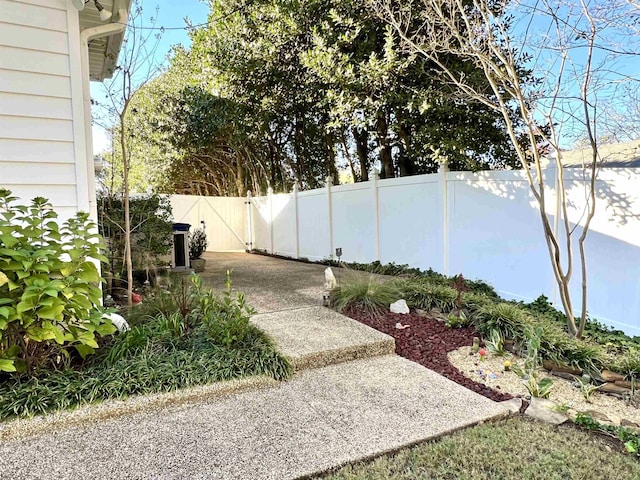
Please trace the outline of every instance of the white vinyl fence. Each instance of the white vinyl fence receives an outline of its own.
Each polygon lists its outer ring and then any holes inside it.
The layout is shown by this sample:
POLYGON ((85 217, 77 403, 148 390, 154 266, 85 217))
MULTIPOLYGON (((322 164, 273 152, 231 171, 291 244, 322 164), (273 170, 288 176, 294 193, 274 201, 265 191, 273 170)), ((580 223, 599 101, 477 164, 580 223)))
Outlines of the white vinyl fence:
MULTIPOLYGON (((318 260, 335 257, 335 248, 341 248, 343 261, 408 264, 423 269, 430 268, 449 275, 463 273, 467 278, 487 280, 504 297, 529 301, 542 294, 557 301, 555 285, 538 209, 523 172, 519 171, 495 172, 450 172, 393 179, 377 180, 351 185, 333 186, 309 191, 253 197, 248 210, 244 199, 228 199, 237 210, 237 232, 244 231, 244 243, 267 252, 291 257, 318 260), (242 231, 240 218, 244 218, 247 225, 242 231)), ((591 225, 586 244, 589 279, 588 311, 592 317, 634 335, 640 335, 640 194, 638 187, 640 171, 631 169, 603 169, 597 182, 597 213, 591 225)), ((586 194, 581 169, 565 169, 568 203, 568 219, 573 227, 582 218, 586 194)), ((574 234, 574 270, 572 288, 576 310, 579 310, 580 277, 577 239, 581 231, 579 226, 574 234)), ((549 218, 555 226, 559 218, 553 189, 547 200, 549 218)), ((199 215, 213 217, 207 210, 217 199, 198 200, 194 197, 183 197, 187 207, 189 198, 199 202, 199 215)), ((224 244, 221 249, 230 250, 243 247, 238 238, 230 238, 233 245, 224 244)), ((553 187, 555 180, 555 169, 545 171, 546 182, 553 187)), ((179 212, 182 204, 174 203, 174 213, 179 212)), ((211 244, 208 250, 217 250, 216 244, 211 244)))

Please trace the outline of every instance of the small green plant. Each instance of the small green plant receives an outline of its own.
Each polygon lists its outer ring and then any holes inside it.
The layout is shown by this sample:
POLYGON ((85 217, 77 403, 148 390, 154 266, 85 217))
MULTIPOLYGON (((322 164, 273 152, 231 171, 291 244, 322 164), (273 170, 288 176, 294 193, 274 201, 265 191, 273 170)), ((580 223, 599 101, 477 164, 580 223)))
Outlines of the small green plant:
POLYGON ((190 259, 199 259, 202 255, 208 246, 208 242, 204 228, 197 228, 189 233, 189 255, 190 259))
POLYGON ((530 372, 528 376, 527 380, 523 381, 525 386, 531 395, 532 397, 541 398, 548 398, 550 394, 553 387, 553 383, 552 379, 547 377, 539 379, 535 372, 530 372))
POLYGON ((498 356, 504 356, 506 352, 504 348, 504 340, 499 330, 492 330, 489 336, 489 338, 484 341, 485 345, 493 355, 498 356))
POLYGON ((6 188, 0 191, 0 371, 34 374, 39 368, 60 368, 62 363, 70 358, 70 351, 74 350, 84 358, 98 348, 97 337, 111 334, 116 330, 111 322, 103 317, 105 312, 100 305, 102 293, 99 287, 101 279, 94 260, 106 260, 101 251, 103 243, 87 213, 80 213, 60 225, 50 203, 42 197, 33 198, 30 206, 15 205, 16 198, 6 188))
MULTIPOLYGON (((232 286, 230 272, 226 271, 225 288, 221 299, 215 298, 210 291, 206 294, 199 294, 199 301, 200 305, 198 311, 201 316, 209 337, 213 342, 228 348, 232 348, 242 345, 255 327, 250 324, 250 316, 256 312, 246 304, 244 294, 238 293, 233 297, 232 292, 232 286)), ((195 292, 200 292, 201 288, 197 287, 195 292)))
POLYGON ((591 403, 591 396, 601 387, 595 385, 591 383, 591 379, 589 375, 584 375, 581 377, 575 377, 577 383, 584 398, 587 403, 591 403))
POLYGON ((446 326, 450 328, 463 328, 467 327, 470 323, 466 315, 463 311, 460 311, 458 315, 453 313, 448 314, 445 323, 446 326))

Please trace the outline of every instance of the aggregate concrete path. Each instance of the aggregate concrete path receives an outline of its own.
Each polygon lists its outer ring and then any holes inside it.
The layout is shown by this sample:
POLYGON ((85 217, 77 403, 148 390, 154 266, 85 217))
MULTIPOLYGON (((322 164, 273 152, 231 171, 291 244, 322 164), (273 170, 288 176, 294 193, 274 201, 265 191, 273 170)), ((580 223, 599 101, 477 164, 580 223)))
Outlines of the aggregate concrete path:
POLYGON ((392 337, 327 308, 321 307, 306 307, 304 308, 254 315, 250 320, 275 340, 280 353, 290 359, 296 371, 308 368, 316 368, 355 359, 395 353, 395 342, 392 337))
POLYGON ((52 479, 286 479, 315 474, 359 459, 363 459, 444 434, 456 429, 506 414, 505 408, 456 384, 428 369, 395 355, 387 355, 343 363, 301 372, 290 381, 273 387, 233 394, 193 405, 183 405, 123 417, 84 427, 74 427, 35 437, 5 441, 0 444, 0 477, 14 480, 31 479, 45 480, 52 479))
POLYGON ((315 306, 322 305, 322 299, 324 280, 324 271, 327 267, 323 265, 284 260, 257 254, 237 253, 213 253, 207 252, 204 257, 207 261, 205 270, 200 275, 206 283, 216 289, 223 289, 226 271, 231 270, 232 289, 245 294, 248 303, 260 313, 279 311, 307 306, 315 306))

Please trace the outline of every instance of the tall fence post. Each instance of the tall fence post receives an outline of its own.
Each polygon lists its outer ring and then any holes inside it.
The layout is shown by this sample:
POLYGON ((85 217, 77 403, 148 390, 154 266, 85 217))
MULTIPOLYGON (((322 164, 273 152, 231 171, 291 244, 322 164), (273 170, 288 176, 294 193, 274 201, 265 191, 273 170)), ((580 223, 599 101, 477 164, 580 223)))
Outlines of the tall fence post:
POLYGON ((326 186, 328 210, 328 217, 329 239, 329 258, 332 259, 334 255, 333 229, 332 208, 332 194, 331 190, 332 184, 332 179, 329 175, 326 180, 326 186))
POLYGON ((446 160, 440 165, 439 172, 441 174, 442 190, 443 194, 442 198, 443 206, 443 272, 445 275, 449 275, 449 215, 448 176, 449 168, 446 160))
POLYGON ((274 255, 274 239, 273 216, 273 189, 269 185, 267 192, 268 201, 269 217, 269 252, 274 255))
POLYGON ((298 200, 299 184, 297 180, 294 183, 292 192, 294 203, 294 208, 295 242, 295 258, 298 259, 300 255, 299 229, 298 204, 298 200))
POLYGON ((376 168, 373 168, 370 174, 373 198, 374 216, 374 230, 375 252, 375 260, 380 261, 381 257, 380 252, 380 247, 379 208, 379 203, 378 184, 379 174, 376 168))
POLYGON ((246 212, 247 234, 247 239, 245 243, 246 251, 249 252, 253 250, 253 220, 251 198, 252 200, 252 194, 250 190, 248 190, 246 195, 246 199, 244 203, 246 212))

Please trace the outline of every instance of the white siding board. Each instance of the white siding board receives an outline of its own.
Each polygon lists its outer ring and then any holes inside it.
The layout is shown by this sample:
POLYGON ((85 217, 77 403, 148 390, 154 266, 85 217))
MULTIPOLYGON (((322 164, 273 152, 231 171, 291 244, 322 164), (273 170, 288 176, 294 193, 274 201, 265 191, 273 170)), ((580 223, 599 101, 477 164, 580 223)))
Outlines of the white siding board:
POLYGON ((67 77, 46 75, 24 72, 5 70, 0 69, 0 91, 8 93, 18 93, 50 97, 71 98, 70 79, 67 77))
POLYGON ((61 10, 57 10, 29 4, 6 0, 0 0, 0 18, 5 23, 28 26, 43 29, 63 32, 67 32, 66 12, 61 10))
POLYGON ((30 140, 26 140, 4 139, 0 138, 0 163, 4 161, 9 162, 61 163, 74 163, 74 148, 72 142, 54 142, 30 140))
POLYGON ((33 50, 29 50, 3 45, 0 44, 0 69, 28 72, 68 77, 70 70, 69 58, 68 55, 33 50))
POLYGON ((25 139, 30 140, 73 141, 73 126, 71 121, 67 120, 42 119, 38 118, 16 117, 0 115, 0 138, 25 139))
POLYGON ((26 180, 33 185, 70 185, 75 186, 75 169, 73 164, 61 164, 37 163, 33 162, 26 164, 23 162, 1 162, 0 166, 2 173, 1 182, 6 185, 19 185, 24 184, 26 180))
POLYGON ((44 52, 48 52, 68 54, 68 37, 67 33, 52 31, 0 22, 0 44, 3 45, 44 52))
POLYGON ((15 3, 20 3, 28 5, 36 5, 48 8, 49 9, 62 10, 66 10, 67 6, 67 0, 15 0, 14 4, 15 3))
POLYGON ((11 185, 4 185, 4 183, 0 178, 0 187, 4 186, 10 189, 14 196, 18 197, 22 203, 27 203, 35 197, 43 197, 49 199, 57 212, 60 208, 69 207, 75 209, 77 208, 76 191, 75 185, 39 185, 33 184, 11 185))
POLYGON ((30 117, 71 120, 72 118, 71 103, 70 99, 9 93, 0 92, 0 112, 4 115, 30 117))

